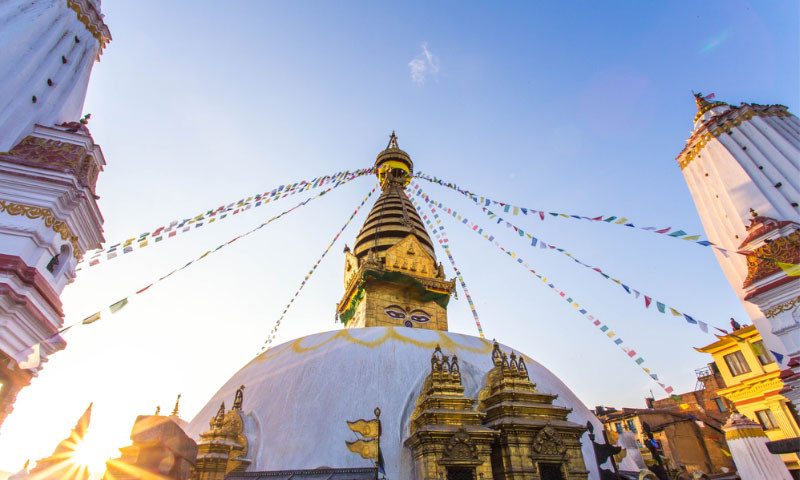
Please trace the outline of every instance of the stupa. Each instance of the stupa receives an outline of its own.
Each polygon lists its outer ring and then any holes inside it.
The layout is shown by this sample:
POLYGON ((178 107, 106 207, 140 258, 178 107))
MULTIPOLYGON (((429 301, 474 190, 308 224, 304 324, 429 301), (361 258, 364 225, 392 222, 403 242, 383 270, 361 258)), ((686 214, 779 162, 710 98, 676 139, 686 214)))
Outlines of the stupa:
POLYGON ((600 479, 594 447, 586 432, 588 422, 601 432, 604 426, 562 381, 532 358, 509 346, 474 336, 448 331, 447 305, 456 283, 446 278, 424 225, 403 190, 413 175, 413 163, 393 134, 388 146, 378 155, 375 167, 382 191, 351 249, 345 248, 345 291, 336 313, 344 328, 291 340, 261 353, 230 378, 185 429, 199 444, 193 478, 206 480, 252 478, 329 478, 454 479, 600 479))

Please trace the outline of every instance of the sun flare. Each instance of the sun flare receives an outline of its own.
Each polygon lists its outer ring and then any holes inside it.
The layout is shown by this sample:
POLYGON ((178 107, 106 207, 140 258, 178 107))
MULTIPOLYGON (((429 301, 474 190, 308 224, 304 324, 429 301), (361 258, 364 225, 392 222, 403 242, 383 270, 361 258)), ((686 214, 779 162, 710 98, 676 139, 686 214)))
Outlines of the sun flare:
POLYGON ((78 465, 87 467, 90 473, 95 474, 104 472, 106 467, 105 463, 110 457, 105 446, 101 443, 95 440, 91 436, 87 436, 76 448, 72 457, 73 462, 78 465))

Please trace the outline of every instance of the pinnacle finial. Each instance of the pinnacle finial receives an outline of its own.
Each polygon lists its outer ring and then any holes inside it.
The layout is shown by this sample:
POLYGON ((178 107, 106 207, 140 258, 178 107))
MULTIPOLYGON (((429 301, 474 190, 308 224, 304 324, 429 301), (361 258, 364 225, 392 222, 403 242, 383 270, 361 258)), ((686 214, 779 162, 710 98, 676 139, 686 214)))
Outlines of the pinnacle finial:
POLYGON ((160 406, 157 406, 155 412, 154 416, 159 416, 160 414, 160 406))
POLYGON ((90 118, 91 118, 91 114, 89 113, 87 113, 81 120, 80 118, 80 123, 84 125, 87 125, 90 118))
POLYGON ((222 427, 224 420, 225 410, 225 406, 224 402, 222 402, 218 411, 214 418, 211 420, 210 425, 212 428, 217 427, 222 427))
POLYGON ((181 397, 181 394, 178 394, 174 408, 171 414, 173 416, 178 416, 179 414, 179 405, 181 397))
POLYGON ((243 401, 243 392, 245 388, 246 387, 242 384, 236 392, 233 407, 234 410, 241 410, 243 401))
POLYGON ((750 210, 751 215, 753 218, 757 218, 759 216, 757 212, 751 207, 750 210))
POLYGON ((394 130, 393 130, 388 144, 387 149, 391 148, 395 148, 399 149, 399 147, 397 141, 397 137, 394 130))

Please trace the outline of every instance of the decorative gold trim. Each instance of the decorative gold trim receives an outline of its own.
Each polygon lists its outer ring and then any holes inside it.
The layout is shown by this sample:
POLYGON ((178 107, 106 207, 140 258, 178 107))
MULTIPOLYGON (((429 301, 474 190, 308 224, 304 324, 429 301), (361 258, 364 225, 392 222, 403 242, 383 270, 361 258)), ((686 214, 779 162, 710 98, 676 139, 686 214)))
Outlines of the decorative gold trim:
POLYGON ((687 167, 707 144, 713 138, 718 137, 724 133, 730 132, 733 127, 738 127, 744 121, 750 120, 755 116, 763 117, 776 116, 780 117, 785 116, 792 116, 789 112, 785 110, 772 111, 760 110, 754 110, 748 106, 740 115, 726 121, 707 131, 700 135, 698 141, 691 146, 687 146, 677 159, 681 170, 687 167))
POLYGON ((767 437, 762 428, 758 427, 748 427, 746 428, 739 428, 731 430, 725 432, 725 436, 727 441, 743 439, 750 438, 754 438, 767 437))
MULTIPOLYGON (((401 329, 408 330, 403 327, 371 327, 375 328, 385 328, 384 333, 378 338, 374 340, 362 340, 353 336, 351 330, 344 329, 328 332, 328 337, 314 345, 305 347, 301 343, 309 338, 302 337, 266 351, 257 357, 250 363, 263 361, 285 351, 290 350, 296 353, 303 354, 316 350, 337 339, 341 339, 348 343, 358 345, 372 349, 392 340, 427 349, 432 349, 439 345, 448 350, 455 351, 461 350, 473 353, 486 354, 492 351, 493 344, 485 339, 470 337, 480 341, 483 346, 479 347, 463 345, 454 340, 451 336, 461 337, 465 335, 438 331, 438 339, 427 342, 404 336, 398 331, 401 329)), ((526 361, 531 362, 530 358, 526 357, 526 361)))
POLYGON ((796 306, 800 304, 800 296, 792 300, 785 303, 774 307, 765 312, 765 316, 768 318, 773 318, 782 313, 790 310, 796 306))
POLYGON ((100 46, 98 53, 98 58, 102 53, 107 44, 111 41, 110 31, 103 21, 99 12, 86 0, 67 0, 67 7, 76 12, 78 20, 82 22, 86 28, 97 40, 100 46))
POLYGON ((72 244, 74 258, 81 259, 81 253, 77 242, 78 237, 72 234, 65 222, 57 220, 50 209, 6 201, 0 199, 0 213, 4 212, 12 216, 17 216, 22 215, 28 218, 33 219, 42 218, 46 227, 50 228, 61 236, 62 240, 67 240, 72 244))

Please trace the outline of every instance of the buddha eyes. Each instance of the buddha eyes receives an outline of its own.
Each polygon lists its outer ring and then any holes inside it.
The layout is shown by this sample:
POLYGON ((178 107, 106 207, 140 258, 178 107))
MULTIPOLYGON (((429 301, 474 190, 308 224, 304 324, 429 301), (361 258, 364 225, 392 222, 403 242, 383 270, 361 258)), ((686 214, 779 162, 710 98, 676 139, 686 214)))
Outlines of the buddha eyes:
MULTIPOLYGON (((402 320, 407 318, 413 322, 422 323, 429 322, 431 319, 429 314, 423 310, 419 309, 416 309, 407 314, 401 305, 390 305, 385 308, 385 312, 390 318, 402 320)), ((404 324, 408 325, 408 319, 404 324)))
POLYGON ((385 313, 390 317, 396 319, 403 319, 406 317, 406 313, 404 311, 401 306, 395 305, 391 305, 385 308, 385 313))
POLYGON ((414 310, 410 313, 410 319, 416 322, 422 323, 427 322, 431 320, 429 314, 422 310, 418 309, 414 310))

